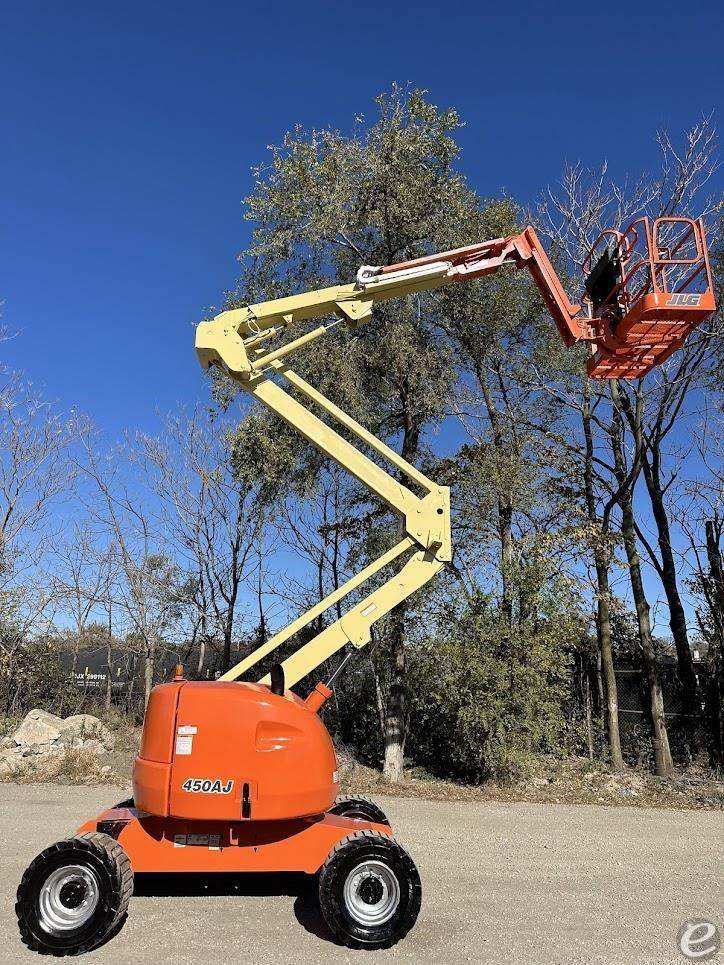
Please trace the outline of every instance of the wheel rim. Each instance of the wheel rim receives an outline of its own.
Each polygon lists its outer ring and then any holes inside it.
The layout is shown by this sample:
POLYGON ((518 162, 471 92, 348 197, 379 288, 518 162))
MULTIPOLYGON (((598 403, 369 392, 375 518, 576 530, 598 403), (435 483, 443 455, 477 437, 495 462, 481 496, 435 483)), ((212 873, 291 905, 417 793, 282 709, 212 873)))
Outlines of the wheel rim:
POLYGON ((39 893, 39 923, 47 933, 55 934, 77 929, 89 921, 98 906, 100 895, 98 879, 91 868, 80 865, 67 865, 53 871, 44 882, 39 893))
POLYGON ((400 887, 397 877, 388 865, 380 861, 370 860, 357 865, 349 874, 345 882, 343 894, 346 908, 351 917, 358 923, 365 926, 379 926, 390 920, 396 912, 400 902, 400 887))

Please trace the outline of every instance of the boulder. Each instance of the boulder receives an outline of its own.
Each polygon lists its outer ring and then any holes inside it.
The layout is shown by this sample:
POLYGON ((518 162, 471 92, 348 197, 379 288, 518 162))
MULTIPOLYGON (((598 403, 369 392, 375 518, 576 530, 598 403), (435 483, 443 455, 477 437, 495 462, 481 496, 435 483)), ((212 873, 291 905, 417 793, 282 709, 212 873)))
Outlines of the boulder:
POLYGON ((81 748, 84 753, 93 754, 100 756, 106 753, 106 748, 102 742, 98 740, 92 739, 83 742, 81 748))
POLYGON ((98 756, 113 748, 114 737, 98 718, 88 714, 79 714, 63 719, 39 709, 34 709, 29 712, 14 733, 3 742, 4 747, 0 752, 0 758, 3 762, 0 772, 12 769, 14 761, 25 764, 35 763, 54 755, 63 754, 69 749, 79 749, 98 756))
POLYGON ((33 747, 51 744, 58 740, 63 729, 64 723, 62 719, 40 709, 33 709, 26 716, 12 736, 12 741, 16 746, 33 747))
POLYGON ((61 722, 61 731, 59 737, 60 742, 66 746, 79 747, 84 746, 89 743, 98 744, 101 749, 95 753, 101 753, 105 750, 111 750, 114 745, 114 737, 98 718, 88 714, 72 715, 61 722))

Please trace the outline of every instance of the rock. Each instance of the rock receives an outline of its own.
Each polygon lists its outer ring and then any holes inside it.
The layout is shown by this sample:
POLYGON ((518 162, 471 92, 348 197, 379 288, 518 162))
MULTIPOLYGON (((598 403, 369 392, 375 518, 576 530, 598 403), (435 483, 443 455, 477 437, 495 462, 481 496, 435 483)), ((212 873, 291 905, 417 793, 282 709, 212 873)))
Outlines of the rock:
POLYGON ((64 720, 39 709, 30 711, 18 728, 6 741, 7 747, 0 751, 0 760, 5 761, 3 772, 15 766, 34 766, 55 755, 63 754, 70 749, 77 749, 96 756, 101 756, 114 747, 114 737, 98 718, 88 714, 73 715, 64 720))
POLYGON ((13 741, 17 745, 34 746, 53 743, 60 737, 64 722, 61 718, 39 709, 33 709, 26 716, 12 736, 13 741))
POLYGON ((83 742, 81 750, 85 753, 89 753, 101 756, 106 752, 106 748, 100 741, 92 739, 83 742))
POLYGON ((114 745, 114 737, 98 718, 88 714, 70 716, 61 722, 60 741, 67 746, 83 746, 90 742, 96 742, 102 745, 102 749, 111 750, 114 745))
POLYGON ((4 776, 10 774, 14 772, 16 768, 12 758, 0 756, 0 775, 4 776))

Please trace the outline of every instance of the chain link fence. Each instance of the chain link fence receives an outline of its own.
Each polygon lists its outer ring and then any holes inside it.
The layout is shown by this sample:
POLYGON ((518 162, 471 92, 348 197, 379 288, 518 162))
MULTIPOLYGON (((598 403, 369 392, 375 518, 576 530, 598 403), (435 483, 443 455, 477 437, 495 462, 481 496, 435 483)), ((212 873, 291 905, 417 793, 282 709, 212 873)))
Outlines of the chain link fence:
MULTIPOLYGON (((686 706, 675 666, 665 664, 660 671, 668 738, 675 765, 682 767, 695 763, 709 766, 712 756, 713 728, 710 714, 707 709, 706 695, 710 685, 710 676, 704 668, 697 668, 700 699, 695 707, 686 706)), ((648 687, 645 675, 641 669, 620 667, 616 671, 619 711, 619 727, 623 756, 628 763, 650 767, 652 763, 652 734, 650 720, 648 687)))

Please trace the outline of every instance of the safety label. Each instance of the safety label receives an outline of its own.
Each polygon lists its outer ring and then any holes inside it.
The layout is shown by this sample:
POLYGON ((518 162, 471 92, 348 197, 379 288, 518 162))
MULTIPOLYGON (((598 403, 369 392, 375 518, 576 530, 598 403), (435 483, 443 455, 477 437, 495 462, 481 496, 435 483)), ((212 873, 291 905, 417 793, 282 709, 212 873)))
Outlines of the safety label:
POLYGON ((191 755, 193 747, 193 735, 186 735, 177 734, 175 750, 176 755, 191 755))
POLYGON ((220 834, 178 834, 174 836, 174 847, 179 848, 188 846, 203 847, 207 847, 211 850, 221 851, 221 838, 220 834))

